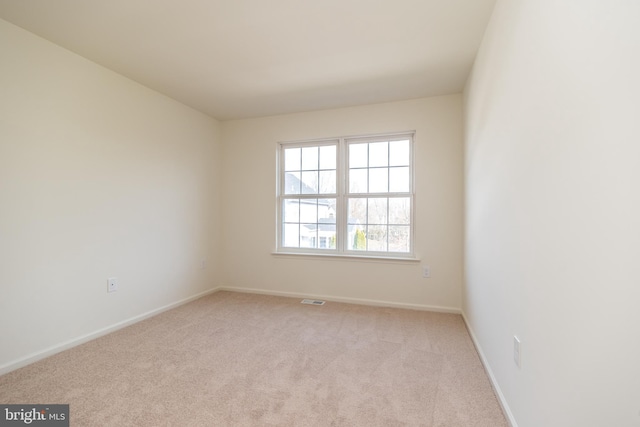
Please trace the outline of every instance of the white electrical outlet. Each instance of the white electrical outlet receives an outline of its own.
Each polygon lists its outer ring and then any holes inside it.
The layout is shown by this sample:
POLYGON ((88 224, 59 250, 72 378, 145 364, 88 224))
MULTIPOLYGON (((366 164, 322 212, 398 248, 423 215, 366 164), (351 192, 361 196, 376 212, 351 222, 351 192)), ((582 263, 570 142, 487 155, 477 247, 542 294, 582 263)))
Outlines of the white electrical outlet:
POLYGON ((431 277, 430 272, 430 267, 428 266, 424 266, 422 267, 423 271, 423 278, 429 278, 431 277))
POLYGON ((513 355, 514 361, 517 367, 520 368, 521 366, 521 343, 520 339, 516 336, 514 334, 513 355))
POLYGON ((115 277, 110 277, 112 278, 108 278, 108 283, 107 292, 109 293, 116 292, 118 289, 118 279, 115 277))

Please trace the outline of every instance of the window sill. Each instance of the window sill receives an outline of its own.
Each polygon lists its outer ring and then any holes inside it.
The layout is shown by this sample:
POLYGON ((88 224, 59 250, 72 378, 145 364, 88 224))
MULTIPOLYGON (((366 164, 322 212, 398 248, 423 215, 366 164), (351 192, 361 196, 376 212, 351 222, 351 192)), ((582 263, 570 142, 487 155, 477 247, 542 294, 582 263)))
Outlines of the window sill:
POLYGON ((334 254, 329 254, 302 252, 286 252, 282 251, 280 252, 272 252, 272 255, 279 257, 304 258, 327 259, 337 260, 354 261, 379 262, 402 263, 417 263, 421 261, 420 258, 408 256, 402 257, 391 257, 371 255, 334 254))

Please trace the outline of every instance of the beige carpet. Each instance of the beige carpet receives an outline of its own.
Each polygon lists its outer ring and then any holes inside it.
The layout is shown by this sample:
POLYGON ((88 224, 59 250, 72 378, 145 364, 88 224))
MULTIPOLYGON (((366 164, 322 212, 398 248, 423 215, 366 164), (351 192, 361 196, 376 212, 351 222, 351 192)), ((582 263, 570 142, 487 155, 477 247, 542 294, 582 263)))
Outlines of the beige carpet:
POLYGON ((447 426, 476 426, 499 427, 507 424, 460 315, 342 304, 329 302, 322 306, 301 305, 299 299, 226 292, 219 292, 193 302, 0 377, 0 403, 70 403, 71 426, 447 426))

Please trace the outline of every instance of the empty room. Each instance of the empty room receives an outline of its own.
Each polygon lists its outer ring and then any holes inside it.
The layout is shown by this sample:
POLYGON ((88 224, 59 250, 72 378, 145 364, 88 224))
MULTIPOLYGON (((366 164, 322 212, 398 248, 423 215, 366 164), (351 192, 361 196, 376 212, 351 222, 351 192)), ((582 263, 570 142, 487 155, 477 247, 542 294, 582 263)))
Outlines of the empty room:
POLYGON ((0 425, 115 426, 232 426, 639 427, 640 415, 640 281, 636 273, 640 251, 640 3, 633 0, 273 0, 112 0, 0 0, 0 425))

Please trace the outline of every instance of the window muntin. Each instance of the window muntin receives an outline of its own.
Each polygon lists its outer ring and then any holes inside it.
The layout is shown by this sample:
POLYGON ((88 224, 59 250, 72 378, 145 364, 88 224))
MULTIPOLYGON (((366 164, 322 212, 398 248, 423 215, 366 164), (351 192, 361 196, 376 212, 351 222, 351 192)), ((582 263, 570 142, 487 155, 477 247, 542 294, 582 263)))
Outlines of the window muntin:
MULTIPOLYGON (((354 243, 349 245, 351 250, 358 251, 390 252, 411 253, 411 202, 410 197, 351 197, 348 201, 348 222, 349 226, 359 225, 364 233, 365 239, 360 238, 360 242, 354 240, 354 243)), ((358 234, 353 238, 358 239, 358 234)))
POLYGON ((336 199, 301 198, 303 199, 284 198, 282 202, 283 218, 282 227, 281 246, 285 248, 306 248, 317 249, 321 248, 336 249, 336 220, 333 208, 336 204, 336 199))
POLYGON ((409 193, 411 189, 410 168, 411 164, 410 147, 411 142, 408 138, 403 140, 379 142, 358 142, 348 143, 349 165, 349 193, 409 193))
POLYGON ((284 155, 284 170, 285 174, 284 181, 285 185, 283 190, 285 194, 336 194, 336 153, 337 145, 324 145, 320 146, 292 147, 283 149, 284 155))
POLYGON ((413 256, 413 226, 412 133, 372 137, 342 138, 336 140, 302 143, 279 143, 278 234, 278 252, 326 253, 338 255, 413 256))

